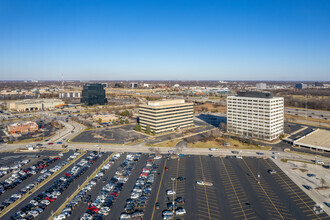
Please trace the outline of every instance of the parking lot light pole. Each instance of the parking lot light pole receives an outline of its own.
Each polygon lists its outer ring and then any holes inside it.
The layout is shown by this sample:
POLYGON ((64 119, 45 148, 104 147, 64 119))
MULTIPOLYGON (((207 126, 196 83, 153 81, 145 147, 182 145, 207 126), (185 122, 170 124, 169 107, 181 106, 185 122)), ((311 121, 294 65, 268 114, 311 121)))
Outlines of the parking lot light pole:
POLYGON ((174 182, 176 179, 175 178, 171 178, 173 185, 172 184, 173 189, 172 187, 173 191, 172 189, 173 192, 172 203, 172 213, 173 211, 172 219, 174 216, 174 182))
POLYGON ((258 157, 258 176, 257 174, 258 180, 257 179, 258 183, 259 185, 260 183, 260 175, 259 162, 260 159, 258 157))

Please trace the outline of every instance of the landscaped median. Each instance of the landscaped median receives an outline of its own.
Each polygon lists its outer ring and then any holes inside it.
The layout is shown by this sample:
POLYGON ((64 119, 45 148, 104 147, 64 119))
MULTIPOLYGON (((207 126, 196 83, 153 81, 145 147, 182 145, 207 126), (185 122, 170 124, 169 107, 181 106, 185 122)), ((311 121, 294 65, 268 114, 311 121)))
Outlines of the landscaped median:
POLYGON ((7 207, 0 212, 0 218, 4 216, 7 212, 14 208, 19 204, 46 184, 53 179, 64 170, 81 158, 82 156, 86 154, 86 151, 82 151, 82 153, 67 164, 63 166, 60 170, 56 171, 54 174, 50 176, 51 177, 44 180, 44 181, 35 187, 30 191, 23 196, 7 207))
POLYGON ((146 144, 145 145, 145 146, 152 147, 175 147, 179 141, 180 142, 183 139, 181 138, 177 138, 179 139, 175 139, 161 142, 153 144, 148 143, 146 144))
POLYGON ((273 149, 269 146, 263 146, 255 144, 249 143, 244 143, 238 140, 232 139, 233 138, 213 137, 209 137, 202 141, 191 142, 187 144, 189 148, 212 148, 231 149, 242 149, 261 150, 270 150, 273 149))
POLYGON ((101 170, 103 166, 107 164, 113 156, 114 155, 118 153, 116 152, 114 152, 99 166, 81 186, 68 198, 67 199, 56 211, 52 216, 50 216, 49 220, 52 220, 54 217, 59 215, 67 204, 89 183, 90 179, 91 180, 95 177, 97 173, 101 170))

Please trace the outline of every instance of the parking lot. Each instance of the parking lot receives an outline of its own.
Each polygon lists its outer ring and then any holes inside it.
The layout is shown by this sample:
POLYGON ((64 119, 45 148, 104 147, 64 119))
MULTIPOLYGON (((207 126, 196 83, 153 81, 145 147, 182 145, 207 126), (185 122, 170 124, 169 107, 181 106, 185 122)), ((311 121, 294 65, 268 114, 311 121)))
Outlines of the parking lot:
POLYGON ((133 131, 133 127, 129 125, 130 126, 124 126, 112 128, 104 129, 100 129, 85 131, 80 134, 72 139, 71 141, 74 142, 80 142, 99 143, 107 143, 118 144, 122 144, 130 142, 133 142, 139 139, 144 139, 148 136, 133 131))
MULTIPOLYGON (((267 159, 255 157, 244 157, 240 159, 233 156, 223 157, 218 157, 191 155, 174 156, 167 159, 165 154, 160 159, 152 155, 144 154, 138 155, 125 153, 112 163, 111 167, 103 172, 102 177, 97 179, 91 188, 83 197, 76 207, 69 211, 70 216, 65 219, 90 219, 89 216, 94 216, 98 219, 126 219, 132 215, 141 216, 145 219, 159 219, 172 217, 172 206, 174 201, 175 210, 183 210, 186 212, 175 212, 174 219, 307 219, 329 219, 328 215, 318 209, 313 201, 282 171, 276 165, 271 159, 267 159), (110 183, 116 188, 104 190, 110 183), (91 195, 88 201, 84 201, 87 195, 91 195), (271 175, 270 170, 277 171, 271 175), (120 171, 125 171, 125 175, 120 171)), ((51 203, 35 219, 48 219, 66 200, 111 154, 106 153, 94 163, 80 176, 75 180, 51 203)), ((7 219, 24 206, 28 205, 30 200, 47 189, 54 181, 50 181, 5 215, 3 219, 7 219)), ((74 164, 61 172, 56 179, 73 169, 74 164)), ((59 163, 73 152, 69 152, 55 163, 59 163)), ((86 158, 89 152, 81 158, 86 158)))

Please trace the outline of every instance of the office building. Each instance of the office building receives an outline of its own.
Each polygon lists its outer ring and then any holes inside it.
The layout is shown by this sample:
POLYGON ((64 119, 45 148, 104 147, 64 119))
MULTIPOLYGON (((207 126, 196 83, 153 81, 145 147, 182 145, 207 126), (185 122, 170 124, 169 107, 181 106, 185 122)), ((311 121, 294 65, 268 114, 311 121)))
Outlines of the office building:
POLYGON ((322 82, 316 82, 314 83, 315 87, 323 87, 324 85, 324 83, 322 82))
POLYGON ((235 96, 227 96, 227 132, 237 134, 244 137, 250 137, 270 141, 278 138, 283 133, 284 121, 284 99, 281 97, 273 97, 273 94, 269 92, 251 91, 243 91, 245 92, 240 92, 235 96))
POLYGON ((11 124, 7 126, 9 132, 13 134, 14 133, 24 133, 33 132, 38 130, 38 126, 37 123, 30 121, 23 123, 17 123, 11 124))
POLYGON ((267 88, 267 84, 265 83, 258 83, 257 82, 256 87, 258 90, 263 90, 267 88))
POLYGON ((66 92, 60 92, 59 94, 59 98, 62 99, 71 99, 80 98, 81 96, 81 92, 75 91, 70 91, 66 92))
POLYGON ((13 101, 7 102, 7 107, 12 110, 14 110, 18 112, 33 111, 42 110, 53 109, 57 106, 65 104, 62 100, 56 99, 25 99, 27 100, 23 100, 13 101))
POLYGON ((87 105, 96 105, 94 104, 103 105, 107 103, 107 101, 104 87, 106 86, 103 84, 99 84, 95 83, 93 84, 85 84, 83 88, 82 93, 81 103, 85 103, 87 105))
POLYGON ((138 88, 138 83, 136 82, 131 82, 130 84, 130 88, 138 88))
POLYGON ((299 83, 295 85, 295 88, 298 89, 306 89, 307 87, 307 85, 303 83, 299 83))
POLYGON ((140 105, 139 112, 139 118, 141 127, 144 131, 146 128, 148 124, 152 131, 156 133, 160 133, 168 131, 171 131, 182 128, 192 126, 194 125, 193 120, 193 103, 185 103, 185 100, 178 99, 180 100, 151 101, 146 105, 140 105))

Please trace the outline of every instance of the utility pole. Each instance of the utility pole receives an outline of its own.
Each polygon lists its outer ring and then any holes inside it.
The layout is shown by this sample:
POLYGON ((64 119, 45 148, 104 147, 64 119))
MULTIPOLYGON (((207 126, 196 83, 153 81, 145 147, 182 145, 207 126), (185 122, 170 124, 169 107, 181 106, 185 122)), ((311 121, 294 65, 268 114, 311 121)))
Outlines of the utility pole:
POLYGON ((307 121, 307 95, 306 93, 305 100, 305 117, 307 121))

